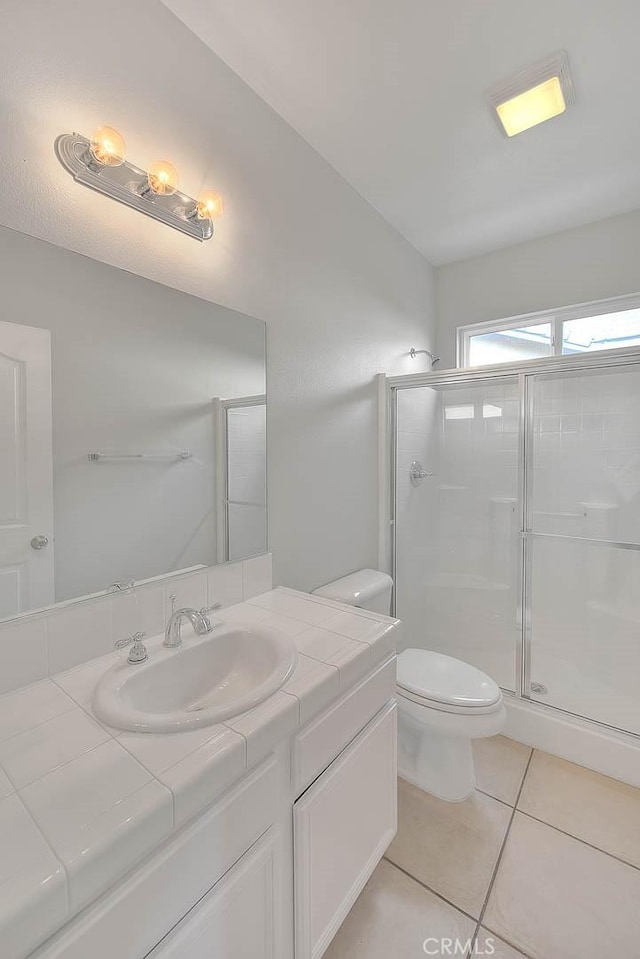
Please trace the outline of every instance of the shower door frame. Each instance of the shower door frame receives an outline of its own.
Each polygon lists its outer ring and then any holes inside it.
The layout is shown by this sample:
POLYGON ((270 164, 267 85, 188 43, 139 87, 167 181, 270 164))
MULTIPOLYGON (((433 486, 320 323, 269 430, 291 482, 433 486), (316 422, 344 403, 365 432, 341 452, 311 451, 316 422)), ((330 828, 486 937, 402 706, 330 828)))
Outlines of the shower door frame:
POLYGON ((259 507, 264 505, 265 513, 265 539, 267 551, 269 547, 268 510, 267 506, 268 500, 266 469, 265 465, 265 504, 242 501, 234 501, 229 498, 229 455, 228 414, 230 410, 263 406, 267 406, 267 395, 264 393, 227 399, 216 397, 212 398, 214 427, 215 473, 216 550, 216 563, 229 563, 230 549, 230 535, 229 506, 234 505, 259 507))
MULTIPOLYGON (((558 535, 533 532, 530 527, 529 507, 531 494, 533 441, 533 377, 537 374, 575 372, 640 366, 640 348, 629 348, 541 358, 517 362, 451 369, 439 372, 392 375, 381 374, 382 406, 380 419, 381 467, 380 487, 386 501, 382 523, 379 560, 382 569, 390 565, 394 586, 392 600, 392 615, 396 615, 397 540, 396 505, 397 470, 397 391, 422 387, 471 385, 502 378, 518 379, 519 395, 520 438, 518 448, 518 484, 517 507, 519 526, 516 617, 519 609, 521 625, 515 651, 515 691, 505 690, 507 694, 601 727, 614 730, 638 739, 638 735, 626 729, 600 722, 551 704, 532 699, 530 693, 530 672, 532 641, 531 616, 531 556, 533 540, 539 538, 558 535)), ((640 550, 640 545, 580 537, 568 537, 609 547, 640 550)))

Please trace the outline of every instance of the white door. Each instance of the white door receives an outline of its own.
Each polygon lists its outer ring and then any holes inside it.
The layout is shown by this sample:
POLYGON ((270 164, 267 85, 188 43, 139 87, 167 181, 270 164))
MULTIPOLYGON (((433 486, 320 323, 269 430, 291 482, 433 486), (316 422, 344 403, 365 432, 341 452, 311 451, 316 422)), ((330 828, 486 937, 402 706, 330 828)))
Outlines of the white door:
POLYGON ((320 959, 393 838, 397 824, 397 727, 395 703, 389 703, 365 728, 347 749, 335 760, 294 805, 294 850, 296 959, 320 959))
POLYGON ((51 359, 50 331, 0 321, 0 619, 28 609, 44 606, 54 601, 51 359))
POLYGON ((147 959, 278 959, 274 934, 275 872, 275 848, 274 833, 266 833, 184 918, 147 957, 147 959))

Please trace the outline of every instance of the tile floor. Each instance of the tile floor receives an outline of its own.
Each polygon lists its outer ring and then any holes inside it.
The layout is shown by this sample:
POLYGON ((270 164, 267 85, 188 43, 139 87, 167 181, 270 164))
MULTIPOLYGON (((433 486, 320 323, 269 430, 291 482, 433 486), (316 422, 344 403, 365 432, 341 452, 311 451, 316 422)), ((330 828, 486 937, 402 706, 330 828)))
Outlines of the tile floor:
POLYGON ((499 736, 474 743, 478 792, 462 804, 445 804, 399 779, 398 834, 326 953, 324 959, 415 959, 429 955, 436 957, 492 956, 496 959, 635 959, 640 956, 640 790, 499 736))

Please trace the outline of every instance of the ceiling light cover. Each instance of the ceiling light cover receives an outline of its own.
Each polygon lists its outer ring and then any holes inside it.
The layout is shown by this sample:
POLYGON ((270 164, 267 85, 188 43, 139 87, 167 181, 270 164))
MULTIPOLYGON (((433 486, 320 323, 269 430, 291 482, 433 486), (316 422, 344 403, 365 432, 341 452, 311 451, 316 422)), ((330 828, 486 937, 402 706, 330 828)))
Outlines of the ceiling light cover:
POLYGON ((558 76, 552 78, 497 106, 497 113, 508 137, 516 135, 564 112, 566 106, 558 76))
POLYGON ((563 113, 575 99, 573 85, 569 67, 568 57, 565 51, 562 51, 522 71, 510 79, 495 85, 489 92, 489 100, 494 114, 502 132, 508 137, 512 137, 563 113))

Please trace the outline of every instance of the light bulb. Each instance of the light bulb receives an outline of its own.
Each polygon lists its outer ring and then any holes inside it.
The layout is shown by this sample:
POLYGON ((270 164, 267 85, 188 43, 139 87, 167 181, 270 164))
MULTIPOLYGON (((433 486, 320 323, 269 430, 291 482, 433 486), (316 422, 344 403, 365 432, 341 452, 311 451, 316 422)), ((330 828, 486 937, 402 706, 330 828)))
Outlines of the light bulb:
POLYGON ((173 194, 177 191, 179 177, 178 172, 174 166, 167 161, 157 161, 149 167, 147 175, 148 183, 150 188, 155 194, 168 196, 173 194))
POLYGON ((205 191, 198 196, 197 205, 197 214, 200 219, 209 219, 213 220, 223 215, 224 210, 222 197, 218 194, 212 191, 205 191))
POLYGON ((125 161, 125 141, 121 134, 116 130, 108 126, 102 126, 94 131, 91 138, 90 145, 90 149, 93 157, 99 164, 107 166, 119 166, 125 161))

